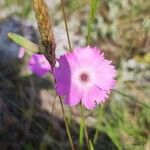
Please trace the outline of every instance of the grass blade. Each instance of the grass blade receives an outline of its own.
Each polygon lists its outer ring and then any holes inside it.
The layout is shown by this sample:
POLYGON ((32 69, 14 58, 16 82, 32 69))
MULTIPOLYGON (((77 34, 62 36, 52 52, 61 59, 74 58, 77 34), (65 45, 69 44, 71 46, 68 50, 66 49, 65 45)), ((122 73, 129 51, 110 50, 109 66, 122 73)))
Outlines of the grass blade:
POLYGON ((87 40, 87 44, 90 44, 91 42, 91 38, 92 26, 96 13, 98 2, 98 0, 91 0, 90 7, 89 17, 88 22, 87 33, 88 31, 87 40))
POLYGON ((8 33, 8 37, 13 41, 22 47, 23 47, 28 51, 26 52, 30 51, 34 53, 36 53, 40 51, 41 51, 39 47, 34 43, 30 41, 22 36, 14 33, 8 33))

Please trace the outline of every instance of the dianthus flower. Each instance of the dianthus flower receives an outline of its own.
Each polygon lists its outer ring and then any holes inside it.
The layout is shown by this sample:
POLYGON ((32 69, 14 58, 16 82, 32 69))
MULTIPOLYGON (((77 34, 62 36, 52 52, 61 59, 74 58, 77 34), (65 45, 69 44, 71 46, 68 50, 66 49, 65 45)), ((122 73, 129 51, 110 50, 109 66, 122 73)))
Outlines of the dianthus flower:
POLYGON ((33 54, 29 60, 28 62, 28 66, 30 70, 38 76, 41 77, 45 75, 46 73, 51 72, 51 67, 49 63, 45 57, 44 55, 40 54, 33 54))
POLYGON ((81 104, 85 106, 88 109, 92 109, 96 107, 96 103, 99 104, 105 102, 106 98, 108 98, 108 95, 113 88, 115 84, 115 80, 116 72, 115 68, 112 64, 111 66, 111 61, 108 60, 104 58, 104 54, 97 48, 91 48, 90 46, 83 48, 78 48, 74 49, 74 51, 66 54, 62 56, 58 59, 59 67, 55 67, 54 70, 54 76, 56 80, 56 90, 59 95, 64 97, 65 104, 67 104, 71 106, 73 106, 81 102, 81 104))

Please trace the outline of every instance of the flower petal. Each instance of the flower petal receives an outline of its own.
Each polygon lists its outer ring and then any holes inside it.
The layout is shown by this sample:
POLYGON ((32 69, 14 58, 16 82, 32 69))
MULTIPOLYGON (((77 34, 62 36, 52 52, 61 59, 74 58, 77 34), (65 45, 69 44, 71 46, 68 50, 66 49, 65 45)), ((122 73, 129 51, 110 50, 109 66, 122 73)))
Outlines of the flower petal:
POLYGON ((33 54, 29 60, 28 62, 28 66, 31 71, 37 75, 41 77, 47 73, 51 71, 51 67, 49 63, 45 57, 44 55, 38 54, 33 54))
POLYGON ((56 89, 58 93, 58 94, 63 96, 65 93, 65 97, 69 92, 70 90, 70 86, 72 86, 71 82, 72 82, 71 76, 74 70, 76 70, 79 66, 77 59, 74 54, 70 53, 67 54, 62 56, 61 56, 58 61, 59 65, 59 67, 55 67, 54 70, 54 74, 56 81, 56 89))
POLYGON ((115 85, 116 82, 114 78, 116 75, 116 71, 113 65, 110 64, 111 62, 105 59, 106 60, 104 60, 98 64, 96 68, 95 67, 95 71, 96 79, 98 80, 95 80, 95 84, 100 88, 106 90, 112 89, 115 85))
POLYGON ((84 48, 76 48, 74 51, 74 53, 78 59, 79 63, 81 64, 79 65, 83 67, 85 66, 92 67, 92 68, 96 66, 97 64, 97 62, 99 62, 103 60, 104 58, 103 52, 102 54, 100 54, 100 50, 96 48, 92 48, 89 46, 88 46, 84 48))
POLYGON ((75 84, 71 84, 70 88, 68 89, 68 93, 66 95, 64 99, 64 103, 68 105, 73 106, 77 104, 81 101, 82 94, 82 90, 78 88, 75 84))
POLYGON ((25 53, 25 48, 21 47, 20 48, 18 53, 18 57, 19 59, 23 58, 23 57, 25 53))
POLYGON ((95 85, 94 84, 91 88, 85 89, 84 89, 82 97, 82 103, 87 109, 91 109, 95 108, 96 104, 96 102, 99 104, 105 101, 105 100, 108 96, 107 97, 107 92, 105 90, 101 90, 100 88, 95 85))

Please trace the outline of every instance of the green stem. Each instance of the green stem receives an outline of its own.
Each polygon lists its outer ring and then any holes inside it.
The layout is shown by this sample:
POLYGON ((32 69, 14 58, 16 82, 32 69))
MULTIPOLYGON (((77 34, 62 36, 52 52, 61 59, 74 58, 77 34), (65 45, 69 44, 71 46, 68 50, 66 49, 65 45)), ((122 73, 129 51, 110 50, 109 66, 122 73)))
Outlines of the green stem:
POLYGON ((91 38, 92 26, 96 12, 97 8, 98 0, 91 0, 90 5, 90 9, 88 22, 87 31, 88 32, 87 37, 87 44, 90 44, 91 42, 91 38))
POLYGON ((87 129, 86 126, 84 115, 82 103, 81 105, 81 109, 80 107, 81 113, 81 117, 84 129, 85 136, 88 148, 90 150, 90 142, 87 129))
POLYGON ((123 96, 131 99, 137 103, 138 103, 145 107, 146 108, 150 109, 150 106, 148 104, 141 102, 137 100, 136 99, 134 96, 130 95, 128 95, 118 90, 113 90, 123 96))
POLYGON ((56 100, 57 94, 56 92, 54 99, 54 101, 52 105, 52 110, 50 114, 50 118, 51 117, 49 121, 48 133, 50 133, 51 130, 52 132, 52 125, 51 120, 53 113, 56 100))
POLYGON ((83 119, 81 119, 80 122, 80 127, 79 140, 79 144, 80 150, 82 150, 83 142, 83 136, 84 130, 83 119))
MULTIPOLYGON (((15 102, 4 95, 0 93, 0 96, 3 96, 5 99, 6 100, 15 107, 23 113, 25 114, 25 112, 22 107, 21 107, 15 103, 13 103, 15 102)), ((31 118, 31 120, 43 131, 46 135, 47 132, 46 131, 35 119, 31 118)))
POLYGON ((67 118, 66 118, 64 109, 62 101, 60 95, 59 98, 62 110, 63 114, 63 116, 66 128, 67 133, 71 147, 72 150, 75 150, 73 143, 73 142, 70 130, 67 122, 67 118))
POLYGON ((72 49, 71 46, 70 38, 68 28, 66 16, 64 5, 64 1, 62 0, 61 1, 62 8, 64 21, 65 23, 65 27, 67 35, 68 42, 70 53, 72 49))
POLYGON ((98 112, 98 118, 97 116, 98 121, 96 127, 96 129, 95 134, 93 139, 93 143, 96 144, 99 134, 99 130, 98 127, 100 123, 103 116, 103 104, 100 108, 100 110, 98 112))
MULTIPOLYGON (((67 132, 67 133, 69 140, 72 150, 75 150, 73 143, 73 142, 71 134, 67 120, 67 118, 66 118, 64 109, 62 101, 60 95, 59 98, 62 110, 63 114, 63 116, 66 128, 67 132)), ((66 30, 68 43, 70 52, 71 52, 71 48, 72 50, 71 45, 70 38, 68 28, 66 16, 64 4, 64 2, 65 1, 61 0, 62 9, 64 21, 65 23, 65 28, 66 30)))

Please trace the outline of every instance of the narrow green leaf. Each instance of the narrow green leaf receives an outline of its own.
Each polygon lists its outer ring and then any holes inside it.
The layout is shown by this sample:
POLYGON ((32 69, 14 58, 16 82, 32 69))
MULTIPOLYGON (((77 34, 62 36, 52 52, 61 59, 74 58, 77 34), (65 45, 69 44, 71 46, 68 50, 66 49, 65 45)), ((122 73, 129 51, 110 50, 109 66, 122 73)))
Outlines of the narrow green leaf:
POLYGON ((94 150, 94 148, 93 144, 91 140, 89 140, 90 146, 90 150, 94 150))
POLYGON ((8 33, 8 37, 16 43, 22 47, 23 47, 28 51, 32 51, 30 52, 36 53, 40 51, 41 51, 38 46, 34 43, 30 41, 22 36, 14 33, 8 33))
POLYGON ((87 39, 87 44, 90 44, 92 42, 91 39, 91 34, 94 20, 96 13, 97 8, 99 0, 91 0, 90 7, 89 17, 88 21, 87 32, 88 32, 87 39))

